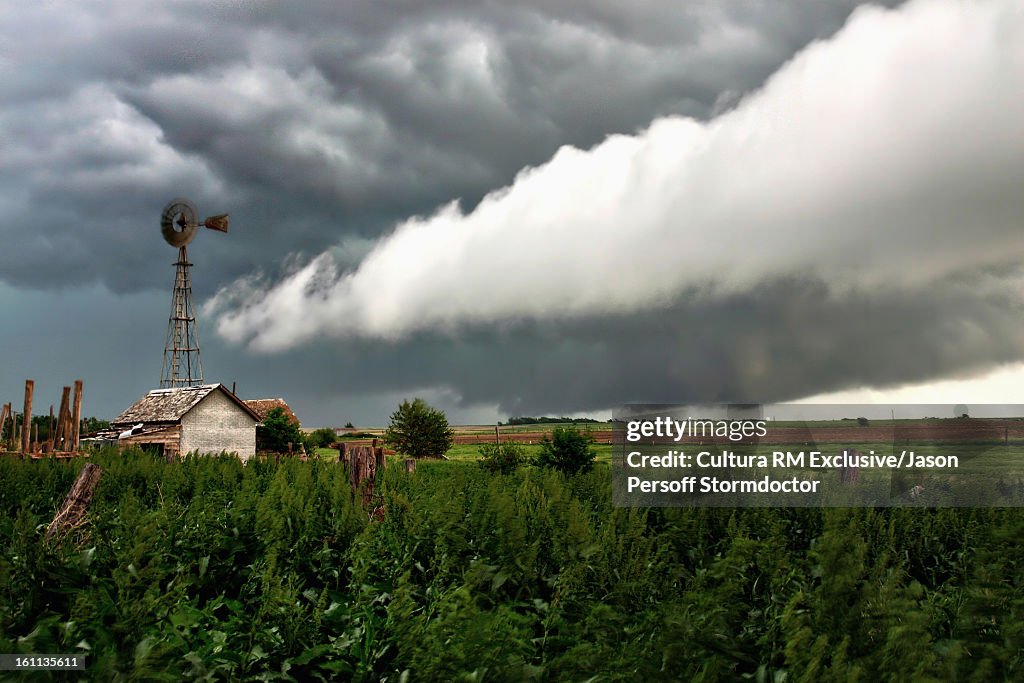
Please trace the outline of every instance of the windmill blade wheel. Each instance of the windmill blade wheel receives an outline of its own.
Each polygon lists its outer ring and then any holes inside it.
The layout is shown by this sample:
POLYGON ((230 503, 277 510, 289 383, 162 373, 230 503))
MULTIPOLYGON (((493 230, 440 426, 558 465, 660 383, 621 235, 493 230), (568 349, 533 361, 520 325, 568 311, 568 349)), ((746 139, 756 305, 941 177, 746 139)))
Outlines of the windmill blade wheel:
POLYGON ((184 198, 176 198, 166 205, 161 215, 161 232, 166 242, 172 246, 178 248, 185 246, 195 237, 199 226, 197 219, 197 213, 193 204, 184 198))

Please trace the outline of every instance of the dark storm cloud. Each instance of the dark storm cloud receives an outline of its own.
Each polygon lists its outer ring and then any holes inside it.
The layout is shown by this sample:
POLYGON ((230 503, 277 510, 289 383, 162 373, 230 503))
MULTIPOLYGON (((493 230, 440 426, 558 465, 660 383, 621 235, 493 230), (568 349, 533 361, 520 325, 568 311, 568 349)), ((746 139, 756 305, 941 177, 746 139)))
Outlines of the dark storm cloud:
MULTIPOLYGON (((608 407, 614 395, 663 400, 661 390, 685 400, 776 401, 851 386, 924 380, 1018 358, 1018 329, 997 317, 981 290, 946 292, 943 282, 1004 269, 1024 256, 1020 225, 1024 143, 1019 122, 1024 110, 1014 87, 1024 81, 1024 22, 1013 2, 968 3, 915 2, 898 11, 860 10, 836 36, 807 48, 778 70, 766 84, 708 123, 677 116, 661 118, 637 134, 614 136, 589 149, 563 147, 547 163, 525 170, 467 211, 450 204, 428 217, 410 219, 377 243, 357 266, 341 266, 327 253, 277 281, 248 277, 223 290, 204 310, 218 314, 217 332, 226 339, 265 352, 288 350, 328 335, 342 342, 361 338, 402 345, 404 357, 417 359, 414 370, 389 362, 373 373, 383 382, 394 366, 407 383, 449 354, 460 354, 438 378, 469 403, 498 400, 505 409, 568 405, 577 408, 608 407), (476 336, 487 325, 508 330, 537 329, 543 335, 510 334, 502 362, 513 367, 507 378, 477 367, 464 376, 459 370, 499 345, 501 338, 476 336), (782 288, 774 299, 757 296, 767 285, 797 278, 827 283, 808 297, 782 288), (865 334, 849 327, 851 320, 885 328, 900 320, 913 324, 913 333, 865 334), (622 374, 604 369, 635 352, 622 374), (895 367, 877 373, 877 357, 896 358, 895 367), (912 341, 915 349, 905 358, 891 346, 912 341), (935 291, 945 291, 950 309, 936 304, 935 291), (681 350, 672 342, 692 327, 681 350), (589 377, 609 378, 606 392, 589 377), (667 335, 648 334, 658 324, 667 335)), ((369 363, 375 351, 360 351, 353 356, 369 363)))
MULTIPOLYGON (((985 369, 1024 355, 1024 309, 1008 279, 1024 274, 1002 272, 986 278, 950 278, 926 290, 894 289, 881 294, 835 298, 824 283, 812 280, 780 280, 746 294, 712 302, 683 296, 665 311, 555 323, 523 323, 469 330, 461 339, 426 334, 397 343, 359 340, 320 342, 285 357, 247 356, 225 347, 200 324, 208 381, 236 382, 244 397, 285 396, 307 425, 382 424, 401 398, 423 395, 445 407, 459 421, 504 419, 514 415, 599 410, 631 401, 785 401, 816 392, 865 385, 887 385, 985 369)), ((90 287, 56 303, 40 292, 20 297, 3 288, 3 319, 50 334, 24 335, 5 324, 4 348, 7 359, 46 358, 45 366, 12 361, 0 367, 0 388, 5 401, 18 398, 25 375, 36 378, 39 408, 58 400, 61 386, 81 377, 86 381, 86 414, 110 418, 155 384, 159 372, 167 298, 156 293, 116 298, 90 287)))
POLYGON ((1024 356, 1024 308, 1014 287, 1005 285, 1006 272, 998 274, 999 287, 983 287, 977 277, 954 276, 925 288, 892 288, 884 292, 835 295, 825 283, 814 279, 786 279, 767 283, 754 291, 714 300, 686 294, 661 311, 569 321, 525 322, 468 329, 458 338, 423 334, 392 343, 351 340, 313 343, 286 363, 260 357, 245 359, 245 375, 304 399, 301 404, 316 415, 316 396, 339 395, 357 396, 379 392, 411 395, 423 387, 447 388, 455 406, 497 405, 499 416, 601 410, 627 402, 764 402, 792 400, 815 393, 865 386, 895 385, 984 370, 1024 356))
POLYGON ((492 190, 477 206, 464 210, 452 202, 429 216, 410 218, 377 243, 356 268, 340 267, 327 252, 278 282, 246 278, 224 289, 206 310, 221 312, 216 330, 227 339, 266 351, 290 349, 320 335, 393 339, 419 331, 445 330, 456 336, 465 325, 521 319, 551 320, 659 308, 664 301, 692 288, 711 298, 750 290, 762 282, 799 273, 829 274, 832 288, 874 291, 887 283, 918 284, 958 271, 1015 262, 1024 256, 1020 221, 1024 204, 1019 188, 1024 172, 1023 102, 1011 85, 1024 81, 1018 45, 1024 42, 1024 22, 1012 2, 969 3, 916 2, 896 12, 875 8, 858 12, 836 36, 805 49, 774 74, 767 84, 709 122, 679 116, 661 117, 633 135, 615 135, 588 149, 564 146, 546 163, 522 170, 508 186, 492 190))
MULTIPOLYGON (((19 239, 19 249, 0 252, 0 280, 18 286, 54 288, 98 280, 117 292, 165 286, 166 274, 151 265, 168 259, 168 251, 156 236, 156 214, 175 195, 190 196, 204 213, 231 211, 236 227, 228 239, 203 235, 195 256, 216 267, 220 283, 259 266, 271 268, 288 252, 316 253, 352 235, 377 236, 399 220, 457 197, 473 203, 490 189, 508 182, 521 167, 543 161, 561 144, 590 145, 615 132, 630 132, 660 114, 708 115, 722 95, 750 90, 807 41, 834 32, 855 4, 787 3, 521 3, 502 5, 452 2, 316 3, 288 6, 258 3, 94 3, 25 5, 0 17, 0 124, 5 140, 0 166, 0 240, 19 239)), ((198 279, 199 292, 210 292, 214 279, 198 279)))

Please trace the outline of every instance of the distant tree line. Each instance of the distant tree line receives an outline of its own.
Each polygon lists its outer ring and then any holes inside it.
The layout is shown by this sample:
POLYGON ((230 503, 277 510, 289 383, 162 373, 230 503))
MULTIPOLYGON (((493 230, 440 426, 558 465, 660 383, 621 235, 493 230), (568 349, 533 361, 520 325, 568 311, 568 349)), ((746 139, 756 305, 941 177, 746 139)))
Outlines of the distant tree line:
POLYGON ((522 417, 511 417, 508 421, 503 423, 499 421, 497 424, 511 426, 532 424, 571 423, 602 423, 603 421, 591 418, 550 417, 549 416, 535 417, 526 416, 522 417))
MULTIPOLYGON (((50 418, 48 414, 42 415, 34 415, 31 421, 39 442, 46 442, 50 437, 50 418)), ((110 427, 109 421, 103 420, 93 417, 85 417, 81 419, 80 434, 82 436, 110 427)), ((0 432, 0 440, 5 440, 9 438, 9 433, 11 426, 9 418, 0 432)), ((20 428, 22 416, 19 412, 18 419, 18 423, 20 428)))

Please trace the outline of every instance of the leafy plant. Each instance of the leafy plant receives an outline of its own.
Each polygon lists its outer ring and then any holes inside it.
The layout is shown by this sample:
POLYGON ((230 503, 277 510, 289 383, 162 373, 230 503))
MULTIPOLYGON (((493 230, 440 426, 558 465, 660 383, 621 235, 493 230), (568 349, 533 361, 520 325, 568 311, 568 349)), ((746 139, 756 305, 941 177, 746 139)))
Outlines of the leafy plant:
POLYGON ((505 442, 498 444, 485 444, 480 447, 479 451, 482 457, 478 462, 483 467, 489 471, 494 473, 509 474, 515 471, 526 459, 524 445, 514 442, 505 442))
POLYGON ((83 526, 57 546, 43 542, 45 529, 84 461, 0 459, 0 653, 87 653, 85 680, 299 680, 303 681, 528 680, 787 680, 1021 680, 1024 613, 1024 517, 1019 509, 614 508, 610 469, 602 465, 568 479, 552 469, 521 467, 503 477, 469 462, 421 462, 413 477, 391 462, 377 481, 386 515, 371 522, 336 462, 190 456, 172 463, 132 450, 105 449, 89 458, 104 470, 83 526))
POLYGON ((596 453, 591 447, 594 442, 592 437, 574 428, 564 428, 560 427, 553 430, 551 437, 545 437, 541 443, 541 452, 535 459, 536 464, 545 467, 551 467, 569 475, 590 471, 593 467, 593 463, 596 453))

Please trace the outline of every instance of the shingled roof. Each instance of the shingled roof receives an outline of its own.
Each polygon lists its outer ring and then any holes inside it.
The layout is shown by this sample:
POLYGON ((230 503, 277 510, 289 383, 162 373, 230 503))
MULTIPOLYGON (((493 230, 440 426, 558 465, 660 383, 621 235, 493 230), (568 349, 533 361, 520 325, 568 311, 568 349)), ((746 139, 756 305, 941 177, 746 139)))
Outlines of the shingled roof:
POLYGON ((112 421, 112 427, 142 423, 176 423, 190 410, 212 392, 219 389, 223 392, 256 420, 263 420, 252 409, 220 384, 210 384, 194 387, 182 387, 152 390, 127 409, 112 421))
POLYGON ((254 412, 258 415, 261 422, 265 419, 272 408, 281 408, 290 421, 297 425, 301 425, 299 419, 288 405, 283 398, 268 398, 266 399, 255 399, 245 400, 244 403, 254 412))

